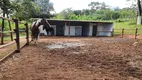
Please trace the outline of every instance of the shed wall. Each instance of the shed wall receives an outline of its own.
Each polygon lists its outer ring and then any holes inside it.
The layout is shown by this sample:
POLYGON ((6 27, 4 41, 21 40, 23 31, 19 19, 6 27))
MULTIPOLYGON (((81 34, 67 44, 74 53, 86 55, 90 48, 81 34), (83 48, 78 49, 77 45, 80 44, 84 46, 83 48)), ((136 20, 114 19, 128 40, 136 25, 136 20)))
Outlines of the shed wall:
MULTIPOLYGON (((70 36, 76 36, 76 34, 77 33, 75 29, 76 29, 76 27, 82 27, 82 26, 70 26, 70 36)), ((63 35, 68 36, 69 33, 68 31, 69 30, 69 26, 65 26, 65 34, 63 35)), ((81 29, 81 28, 80 28, 81 29)), ((82 31, 82 30, 81 31, 82 31)), ((82 33, 81 33, 82 34, 82 33)))
POLYGON ((113 28, 112 29, 113 24, 108 24, 102 23, 104 24, 100 23, 102 24, 98 24, 98 31, 97 36, 112 36, 112 32, 113 28))

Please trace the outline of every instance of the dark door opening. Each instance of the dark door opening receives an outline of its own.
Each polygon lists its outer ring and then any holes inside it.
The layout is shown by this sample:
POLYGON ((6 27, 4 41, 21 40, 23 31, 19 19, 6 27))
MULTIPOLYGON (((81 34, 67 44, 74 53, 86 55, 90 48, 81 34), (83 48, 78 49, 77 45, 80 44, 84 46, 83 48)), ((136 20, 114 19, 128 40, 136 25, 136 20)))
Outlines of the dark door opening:
POLYGON ((56 30, 56 36, 64 36, 64 26, 62 25, 57 25, 56 30))
POLYGON ((81 36, 82 32, 82 31, 81 27, 75 27, 75 36, 81 36))
POLYGON ((93 25, 93 31, 92 36, 97 36, 97 25, 93 25))

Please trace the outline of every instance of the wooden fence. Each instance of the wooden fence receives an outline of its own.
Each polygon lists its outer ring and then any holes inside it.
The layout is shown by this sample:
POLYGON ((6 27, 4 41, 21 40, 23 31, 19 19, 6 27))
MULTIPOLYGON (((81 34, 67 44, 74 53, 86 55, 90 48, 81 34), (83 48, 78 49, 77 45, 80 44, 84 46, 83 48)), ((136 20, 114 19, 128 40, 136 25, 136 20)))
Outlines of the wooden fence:
POLYGON ((112 37, 113 36, 121 35, 122 39, 125 35, 134 35, 134 38, 137 39, 137 38, 140 34, 141 29, 135 28, 137 29, 126 29, 122 28, 124 29, 113 29, 112 33, 112 37))
POLYGON ((4 43, 4 36, 5 38, 4 34, 6 33, 10 33, 11 41, 15 40, 16 44, 16 48, 15 52, 20 52, 20 34, 21 32, 25 32, 26 34, 26 44, 24 45, 29 45, 29 34, 28 23, 23 23, 19 21, 17 20, 19 19, 9 19, 2 17, 0 17, 1 20, 2 18, 2 23, 0 33, 1 40, 0 43, 2 46, 4 43), (8 21, 9 27, 9 31, 4 31, 5 26, 4 22, 7 21, 8 21), (23 24, 25 26, 25 30, 20 30, 19 28, 19 24, 23 24), (15 29, 12 30, 11 23, 12 22, 14 22, 15 26, 15 29), (14 32, 16 36, 14 40, 13 38, 13 34, 14 32))

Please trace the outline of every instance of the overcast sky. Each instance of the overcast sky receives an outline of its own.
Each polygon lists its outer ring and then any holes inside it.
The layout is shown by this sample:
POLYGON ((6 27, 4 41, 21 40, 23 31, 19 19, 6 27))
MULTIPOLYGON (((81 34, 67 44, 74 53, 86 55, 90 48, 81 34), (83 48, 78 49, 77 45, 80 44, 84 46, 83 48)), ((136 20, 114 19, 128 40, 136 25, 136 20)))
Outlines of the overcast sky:
POLYGON ((95 1, 101 2, 105 2, 106 4, 111 6, 112 7, 116 7, 123 8, 128 6, 128 2, 127 4, 126 0, 50 0, 50 2, 51 2, 54 4, 54 8, 57 13, 67 8, 73 8, 71 9, 76 10, 87 9, 88 8, 88 4, 91 2, 97 2, 95 1))

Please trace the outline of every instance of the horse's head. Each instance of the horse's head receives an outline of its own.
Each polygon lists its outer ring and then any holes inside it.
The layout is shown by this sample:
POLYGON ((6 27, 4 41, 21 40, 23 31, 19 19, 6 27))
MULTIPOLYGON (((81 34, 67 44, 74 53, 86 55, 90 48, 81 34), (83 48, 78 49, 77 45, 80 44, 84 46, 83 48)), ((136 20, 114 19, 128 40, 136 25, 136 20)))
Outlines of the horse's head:
POLYGON ((46 29, 46 30, 50 28, 51 26, 46 19, 42 18, 40 23, 41 23, 42 26, 43 24, 43 30, 46 29))
POLYGON ((42 18, 40 22, 42 24, 40 25, 44 25, 48 24, 46 20, 47 19, 42 18))

